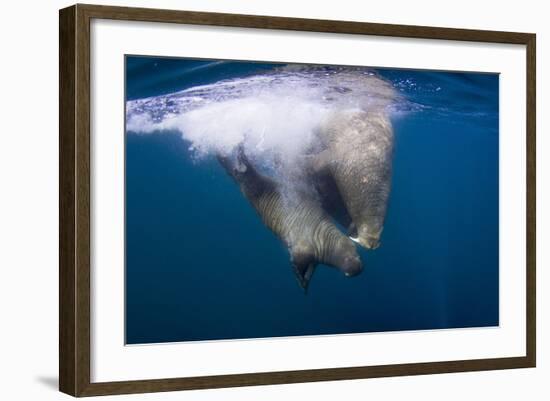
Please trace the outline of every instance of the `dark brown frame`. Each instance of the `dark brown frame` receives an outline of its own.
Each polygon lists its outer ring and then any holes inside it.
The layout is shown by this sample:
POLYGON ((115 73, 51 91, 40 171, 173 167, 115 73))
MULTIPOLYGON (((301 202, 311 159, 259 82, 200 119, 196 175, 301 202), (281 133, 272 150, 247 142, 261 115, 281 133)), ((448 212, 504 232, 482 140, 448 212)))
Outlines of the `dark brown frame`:
POLYGON ((536 107, 536 34, 381 24, 244 15, 86 5, 79 4, 61 10, 59 15, 60 99, 59 108, 60 136, 59 207, 60 229, 59 248, 60 264, 59 311, 59 390, 74 396, 86 396, 273 384, 443 373, 532 367, 536 366, 536 273, 535 268, 536 164, 535 135, 536 107), (526 356, 501 358, 357 367, 274 372, 95 383, 90 383, 90 93, 90 22, 91 18, 221 26, 400 37, 519 44, 526 46, 527 86, 527 194, 526 322, 526 356))

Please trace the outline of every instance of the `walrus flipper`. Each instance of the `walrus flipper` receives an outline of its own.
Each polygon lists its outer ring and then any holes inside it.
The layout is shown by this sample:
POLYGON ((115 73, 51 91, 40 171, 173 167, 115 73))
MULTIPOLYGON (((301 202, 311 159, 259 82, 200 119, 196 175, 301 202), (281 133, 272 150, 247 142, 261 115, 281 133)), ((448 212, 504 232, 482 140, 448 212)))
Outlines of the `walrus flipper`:
POLYGON ((306 265, 297 265, 293 263, 293 268, 298 282, 306 294, 307 293, 307 289, 310 281, 315 269, 316 265, 315 263, 311 263, 306 265))
POLYGON ((306 247, 301 246, 297 246, 290 250, 292 266, 295 273, 297 279, 301 287, 307 292, 307 288, 315 270, 317 264, 313 252, 306 247))

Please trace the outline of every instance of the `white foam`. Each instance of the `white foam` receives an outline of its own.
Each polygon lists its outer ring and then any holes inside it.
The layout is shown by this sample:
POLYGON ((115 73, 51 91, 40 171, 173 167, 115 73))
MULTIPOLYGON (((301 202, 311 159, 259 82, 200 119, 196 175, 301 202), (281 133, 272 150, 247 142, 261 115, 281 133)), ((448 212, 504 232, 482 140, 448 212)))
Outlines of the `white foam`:
POLYGON ((190 149, 199 156, 211 154, 230 154, 239 144, 243 144, 250 157, 260 160, 276 160, 290 166, 314 144, 316 131, 330 113, 351 109, 371 109, 388 107, 396 97, 391 85, 366 69, 351 67, 315 67, 293 66, 278 69, 271 72, 194 87, 176 93, 127 102, 127 131, 142 134, 160 133, 177 131, 191 144, 190 149))

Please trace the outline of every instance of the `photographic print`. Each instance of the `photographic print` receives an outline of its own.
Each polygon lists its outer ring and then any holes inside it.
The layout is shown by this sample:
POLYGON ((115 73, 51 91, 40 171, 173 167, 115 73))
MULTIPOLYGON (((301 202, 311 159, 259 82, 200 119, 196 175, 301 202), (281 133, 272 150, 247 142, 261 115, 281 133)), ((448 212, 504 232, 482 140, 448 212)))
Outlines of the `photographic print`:
POLYGON ((126 125, 125 130, 125 216, 126 344, 133 344, 347 334, 415 330, 457 329, 499 326, 499 75, 495 73, 413 70, 355 66, 160 57, 126 55, 125 66, 126 125))

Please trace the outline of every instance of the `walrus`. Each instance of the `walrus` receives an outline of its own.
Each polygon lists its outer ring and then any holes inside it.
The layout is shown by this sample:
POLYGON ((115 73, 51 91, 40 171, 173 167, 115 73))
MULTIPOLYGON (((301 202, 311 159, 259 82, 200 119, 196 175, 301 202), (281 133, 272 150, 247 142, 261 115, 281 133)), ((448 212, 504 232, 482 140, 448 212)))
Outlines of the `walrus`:
POLYGON ((327 209, 338 210, 338 202, 342 202, 345 209, 342 221, 347 227, 351 239, 368 249, 375 249, 379 246, 385 218, 391 185, 393 142, 393 128, 385 112, 369 112, 357 110, 334 113, 319 130, 318 134, 324 149, 311 159, 311 166, 317 182, 324 186, 319 191, 330 197, 332 185, 338 191, 339 197, 328 199, 327 209))
POLYGON ((298 281, 302 288, 306 291, 317 264, 324 264, 337 268, 349 277, 359 274, 362 270, 362 264, 354 244, 347 236, 342 233, 323 209, 315 195, 305 190, 298 189, 292 200, 284 196, 281 186, 274 179, 259 172, 247 158, 242 147, 239 147, 235 155, 231 157, 218 155, 218 160, 228 173, 239 186, 244 196, 252 205, 266 226, 279 238, 283 241, 288 248, 292 265, 298 281))

